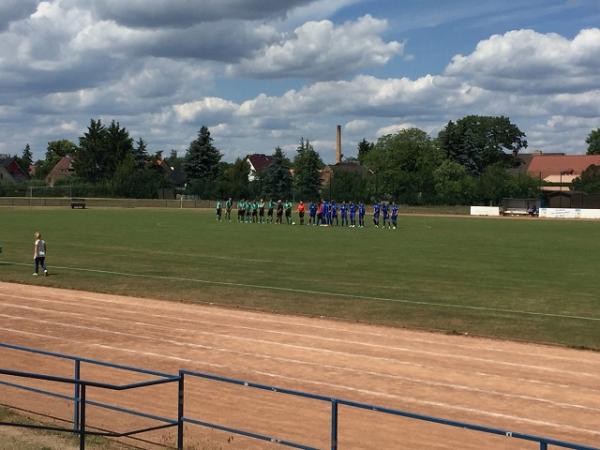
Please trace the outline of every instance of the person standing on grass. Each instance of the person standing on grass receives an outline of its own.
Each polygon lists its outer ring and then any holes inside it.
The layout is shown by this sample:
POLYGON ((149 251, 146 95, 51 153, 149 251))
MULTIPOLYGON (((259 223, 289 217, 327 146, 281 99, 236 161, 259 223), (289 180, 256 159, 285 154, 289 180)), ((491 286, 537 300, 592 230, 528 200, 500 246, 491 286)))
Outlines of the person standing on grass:
POLYGON ((336 202, 334 202, 336 201, 332 202, 331 211, 331 223, 332 227, 334 222, 335 222, 335 226, 339 226, 338 213, 338 206, 336 202))
POLYGON ((361 201, 358 207, 359 223, 359 228, 364 228, 365 224, 365 220, 366 208, 364 202, 361 201))
POLYGON ((277 204, 276 205, 276 224, 282 224, 283 212, 284 206, 282 202, 282 200, 278 200, 277 204))
POLYGON ((273 223, 273 217, 274 207, 275 205, 272 199, 270 199, 268 203, 267 222, 271 224, 273 223))
POLYGON ((265 207, 266 205, 264 199, 261 198, 258 207, 259 205, 259 223, 263 224, 264 223, 265 213, 265 207))
POLYGON ((226 202, 226 219, 229 221, 227 222, 231 222, 231 212, 233 204, 232 199, 230 196, 226 202))
POLYGON ((310 203, 309 208, 309 220, 308 224, 311 225, 316 225, 317 206, 314 201, 310 203))
POLYGON ((35 269, 33 276, 38 276, 40 266, 44 272, 44 276, 48 276, 48 272, 45 261, 46 254, 47 250, 47 246, 46 242, 42 238, 41 232, 35 232, 34 237, 35 241, 34 244, 34 252, 33 256, 35 269))
POLYGON ((346 201, 343 201, 341 205, 340 205, 341 227, 348 226, 347 206, 346 201))
POLYGON ((222 205, 220 200, 217 200, 216 205, 216 217, 218 222, 221 222, 222 216, 222 205))
POLYGON ((373 206, 373 222, 375 227, 378 228, 379 228, 380 213, 380 205, 379 203, 375 203, 373 206))
POLYGON ((381 208, 383 221, 383 225, 382 228, 384 228, 389 225, 389 206, 387 202, 383 202, 381 208))
POLYGON ((285 212, 286 222, 289 226, 292 222, 292 211, 293 205, 288 199, 285 203, 285 212))
POLYGON ((350 226, 351 228, 355 228, 356 226, 356 206, 354 202, 351 202, 349 206, 350 218, 350 226))
POLYGON ((303 201, 299 201, 301 202, 298 205, 297 210, 299 217, 299 221, 300 225, 304 225, 305 207, 303 201))
POLYGON ((391 222, 390 229, 393 225, 393 230, 397 229, 398 211, 399 209, 395 202, 392 204, 391 211, 391 222))
POLYGON ((238 223, 242 222, 243 224, 245 213, 245 203, 244 199, 240 199, 242 200, 239 200, 237 205, 238 217, 238 223))

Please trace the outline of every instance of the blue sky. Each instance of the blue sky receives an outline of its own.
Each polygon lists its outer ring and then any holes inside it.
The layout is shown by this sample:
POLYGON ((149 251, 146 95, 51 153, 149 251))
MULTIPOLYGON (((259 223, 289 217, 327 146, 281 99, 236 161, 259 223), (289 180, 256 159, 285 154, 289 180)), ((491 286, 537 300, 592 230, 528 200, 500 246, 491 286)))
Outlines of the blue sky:
POLYGON ((42 157, 48 141, 65 138, 76 142, 92 118, 120 121, 135 138, 144 137, 152 151, 176 149, 182 154, 201 126, 206 124, 227 161, 251 152, 271 153, 275 146, 282 146, 291 157, 301 136, 310 140, 326 162, 332 162, 336 123, 344 126, 344 154, 354 156, 357 142, 416 125, 434 136, 444 124, 468 114, 507 115, 527 134, 531 149, 584 153, 586 136, 600 124, 600 0, 510 0, 506 1, 360 0, 132 0, 3 0, 0 6, 0 153, 18 153, 30 142, 36 157, 42 157))

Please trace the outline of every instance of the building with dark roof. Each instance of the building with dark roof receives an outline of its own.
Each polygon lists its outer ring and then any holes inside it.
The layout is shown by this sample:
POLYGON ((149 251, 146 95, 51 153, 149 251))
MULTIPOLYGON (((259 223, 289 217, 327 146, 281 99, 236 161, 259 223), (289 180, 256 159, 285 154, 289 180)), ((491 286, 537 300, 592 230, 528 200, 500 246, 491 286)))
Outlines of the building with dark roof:
POLYGON ((29 180, 29 175, 21 168, 17 162, 16 157, 5 155, 0 155, 0 184, 13 184, 18 183, 25 182, 29 180))
POLYGON ((246 159, 250 167, 250 172, 248 177, 249 181, 253 181, 257 179, 257 174, 267 169, 273 162, 273 157, 262 154, 250 154, 246 159))

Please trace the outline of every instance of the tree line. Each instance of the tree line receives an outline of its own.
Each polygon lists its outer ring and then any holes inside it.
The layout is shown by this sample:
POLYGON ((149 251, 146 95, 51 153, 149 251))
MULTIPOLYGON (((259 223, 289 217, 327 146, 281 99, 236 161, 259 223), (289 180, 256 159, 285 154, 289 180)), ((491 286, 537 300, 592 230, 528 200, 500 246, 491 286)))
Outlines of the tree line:
MULTIPOLYGON (((186 184, 179 189, 184 193, 206 199, 229 198, 261 198, 303 200, 308 201, 323 198, 352 201, 392 200, 409 204, 497 204, 503 197, 537 197, 541 182, 516 169, 520 163, 517 154, 528 146, 525 134, 507 117, 471 116, 448 122, 435 139, 416 127, 381 137, 374 143, 363 139, 358 145, 358 157, 345 159, 345 164, 326 167, 319 154, 308 140, 301 139, 292 160, 278 146, 272 154, 272 163, 250 181, 250 166, 245 158, 238 158, 232 164, 222 161, 223 154, 216 148, 208 127, 202 126, 182 157, 174 151, 164 158, 161 151, 151 155, 143 138, 134 141, 128 130, 113 120, 108 126, 93 118, 77 145, 67 140, 52 141, 48 144, 45 159, 35 162, 37 179, 43 180, 58 161, 67 154, 73 157, 74 177, 62 183, 87 187, 89 192, 118 197, 156 198, 162 190, 173 190, 175 182, 165 171, 165 166, 186 176, 186 184), (323 169, 330 172, 323 177, 323 169)), ((593 166, 574 183, 576 188, 589 192, 600 192, 600 168, 593 166)), ((591 132, 587 139, 588 154, 600 154, 600 128, 591 132)), ((18 161, 25 168, 32 163, 31 149, 27 145, 18 161)))

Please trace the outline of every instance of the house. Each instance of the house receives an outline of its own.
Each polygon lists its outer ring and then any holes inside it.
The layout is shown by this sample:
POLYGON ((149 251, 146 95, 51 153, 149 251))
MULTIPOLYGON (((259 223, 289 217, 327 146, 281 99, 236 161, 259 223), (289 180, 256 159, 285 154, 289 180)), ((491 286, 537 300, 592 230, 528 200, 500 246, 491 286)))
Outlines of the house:
POLYGON ((73 162, 73 158, 68 155, 61 158, 55 165, 45 179, 47 184, 52 187, 60 180, 69 178, 74 175, 73 162))
POLYGON ((534 155, 527 167, 527 173, 532 177, 542 180, 547 183, 552 183, 552 186, 544 186, 541 190, 548 191, 557 191, 568 190, 573 180, 581 175, 586 169, 592 165, 600 165, 600 155, 546 155, 534 155))
POLYGON ((0 155, 0 184, 12 184, 24 182, 29 180, 28 174, 21 168, 17 162, 16 157, 5 155, 0 155))
POLYGON ((257 180, 257 174, 267 169, 271 165, 273 161, 273 157, 262 154, 253 154, 248 156, 247 156, 246 160, 250 167, 250 172, 248 178, 250 182, 257 180))

